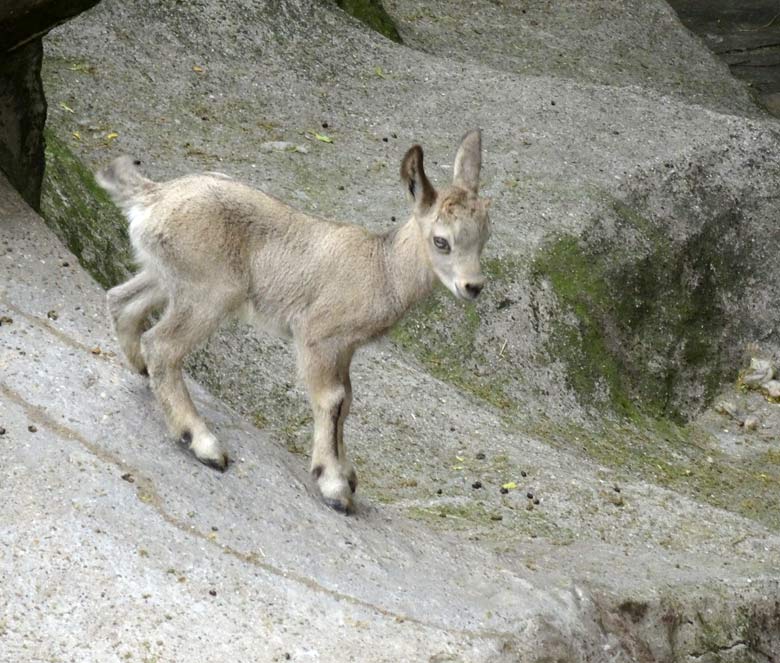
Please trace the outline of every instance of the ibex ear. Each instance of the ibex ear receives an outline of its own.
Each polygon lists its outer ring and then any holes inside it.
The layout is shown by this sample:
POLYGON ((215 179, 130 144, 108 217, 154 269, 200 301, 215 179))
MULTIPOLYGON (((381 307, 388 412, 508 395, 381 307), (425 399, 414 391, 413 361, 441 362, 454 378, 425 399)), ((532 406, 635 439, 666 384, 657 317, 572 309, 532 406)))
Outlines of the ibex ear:
POLYGON ((469 132, 465 135, 457 152, 453 172, 453 184, 475 194, 478 192, 481 166, 481 131, 477 129, 469 132))
POLYGON ((423 164, 423 151, 420 145, 414 145, 407 152, 402 160, 400 170, 401 178, 415 202, 418 211, 425 211, 434 203, 436 196, 435 190, 429 181, 424 171, 423 164))

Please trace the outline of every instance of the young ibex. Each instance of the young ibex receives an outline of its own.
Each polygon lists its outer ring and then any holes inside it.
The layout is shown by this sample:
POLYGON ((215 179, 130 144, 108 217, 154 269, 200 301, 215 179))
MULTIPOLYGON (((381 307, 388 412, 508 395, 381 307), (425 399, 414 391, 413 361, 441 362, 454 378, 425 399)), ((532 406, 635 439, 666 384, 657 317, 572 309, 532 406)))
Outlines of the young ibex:
POLYGON ((413 200, 412 216, 406 223, 384 235, 375 235, 362 228, 312 217, 218 173, 192 175, 159 184, 143 177, 128 157, 118 158, 96 177, 129 218, 129 233, 141 270, 135 277, 108 292, 109 308, 122 349, 133 368, 150 376, 151 386, 161 404, 171 433, 186 444, 200 461, 224 471, 229 455, 196 412, 182 377, 182 360, 231 314, 241 314, 261 326, 294 339, 299 369, 307 387, 315 420, 311 472, 326 503, 340 512, 351 510, 357 479, 344 447, 343 429, 352 399, 349 366, 355 349, 386 332, 418 301, 431 291, 435 276, 460 299, 475 300, 486 282, 480 271, 480 256, 490 232, 488 201, 477 197, 482 154, 479 130, 466 134, 455 156, 453 184, 437 192, 424 173, 422 148, 415 144, 401 160, 401 177, 413 200), (159 321, 146 331, 148 315, 156 308, 164 309, 159 321))

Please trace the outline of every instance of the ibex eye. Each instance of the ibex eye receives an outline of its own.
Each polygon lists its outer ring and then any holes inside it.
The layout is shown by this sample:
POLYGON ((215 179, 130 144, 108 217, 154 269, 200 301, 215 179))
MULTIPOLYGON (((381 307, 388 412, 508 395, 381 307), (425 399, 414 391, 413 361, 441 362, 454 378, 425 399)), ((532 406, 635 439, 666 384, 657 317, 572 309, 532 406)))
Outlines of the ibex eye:
POLYGON ((450 253, 450 246, 449 242, 445 239, 441 237, 435 236, 433 239, 433 243, 438 250, 444 253, 450 253))

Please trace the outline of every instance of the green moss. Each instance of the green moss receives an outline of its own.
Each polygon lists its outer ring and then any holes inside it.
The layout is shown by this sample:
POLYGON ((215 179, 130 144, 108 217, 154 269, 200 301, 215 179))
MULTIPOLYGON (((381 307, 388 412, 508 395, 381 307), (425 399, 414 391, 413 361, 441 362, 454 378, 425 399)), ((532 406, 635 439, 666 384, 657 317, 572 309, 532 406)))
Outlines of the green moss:
POLYGON ((402 43, 400 35, 392 19, 386 11, 380 0, 336 0, 336 4, 347 13, 359 20, 372 29, 378 32, 387 38, 398 43, 402 43))
POLYGON ((524 499, 517 500, 510 498, 501 501, 464 498, 459 500, 435 503, 427 505, 417 505, 406 508, 404 513, 410 518, 423 521, 433 528, 443 531, 463 531, 484 541, 491 542, 502 550, 514 550, 519 541, 526 541, 530 538, 543 537, 555 545, 569 545, 574 539, 573 532, 560 526, 546 515, 541 508, 526 510, 524 499))
POLYGON ((492 257, 490 258, 483 258, 481 262, 484 275, 488 278, 489 287, 491 291, 498 288, 500 291, 501 286, 516 279, 521 272, 521 265, 518 260, 512 257, 492 257))
POLYGON ((483 316, 505 307, 507 292, 522 277, 523 269, 519 261, 510 257, 482 258, 482 269, 490 284, 476 304, 465 304, 454 299, 443 288, 439 288, 427 299, 422 302, 392 329, 389 336, 397 346, 413 355, 431 375, 507 413, 514 412, 519 404, 511 395, 511 387, 522 377, 515 366, 501 357, 501 340, 488 343, 480 334, 483 316))
POLYGON ((605 391, 613 409, 622 415, 633 415, 635 409, 629 397, 625 377, 625 367, 620 358, 609 348, 602 325, 605 305, 611 300, 608 283, 604 276, 603 267, 586 255, 575 237, 564 237, 548 247, 535 260, 532 280, 537 281, 544 276, 549 280, 559 300, 568 311, 576 316, 576 323, 571 324, 561 319, 553 324, 550 346, 551 355, 563 361, 567 365, 569 385, 585 405, 601 404, 601 396, 605 391))
POLYGON ((46 129, 46 165, 42 193, 41 212, 44 219, 77 258, 83 267, 103 286, 108 288, 126 279, 133 270, 133 262, 125 218, 95 181, 91 172, 66 144, 51 131, 46 129))
POLYGON ((512 407, 512 402, 505 392, 502 377, 479 375, 473 368, 481 363, 482 353, 475 343, 480 323, 480 316, 476 307, 470 304, 461 304, 453 300, 441 291, 437 291, 420 304, 391 330, 390 337, 399 347, 412 353, 434 377, 445 381, 499 408, 505 409, 512 407))
POLYGON ((565 362, 570 385, 584 405, 608 405, 617 413, 634 419, 638 410, 683 421, 691 408, 710 402, 725 379, 733 372, 724 333, 728 318, 722 309, 723 298, 737 298, 749 276, 746 243, 728 238, 740 228, 741 216, 725 208, 682 241, 671 238, 662 222, 652 222, 623 201, 608 198, 605 216, 612 224, 612 228, 600 218, 579 238, 564 235, 544 246, 534 261, 532 281, 538 283, 545 278, 551 285, 564 313, 553 325, 548 354, 565 362), (704 394, 695 404, 689 403, 689 393, 703 389, 704 394))
POLYGON ((739 609, 736 613, 737 630, 739 637, 745 644, 749 651, 757 653, 768 651, 780 631, 780 603, 775 601, 763 610, 758 606, 746 606, 739 609))
POLYGON ((527 427, 536 435, 553 445, 570 452, 578 451, 587 457, 622 474, 668 488, 674 492, 748 518, 775 530, 780 530, 780 456, 767 454, 735 458, 722 453, 706 432, 692 425, 683 425, 637 413, 634 420, 619 422, 604 419, 597 428, 591 429, 539 419, 527 427))
MULTIPOLYGON (((695 611, 694 617, 697 628, 695 632, 695 648, 700 657, 704 654, 711 654, 711 661, 727 661, 731 663, 749 663, 767 658, 765 652, 771 648, 780 626, 780 610, 777 603, 772 607, 755 604, 739 606, 736 610, 716 611, 702 609, 695 611), (734 644, 743 645, 739 650, 734 651, 734 644)), ((725 602, 728 598, 724 595, 721 599, 725 602)))

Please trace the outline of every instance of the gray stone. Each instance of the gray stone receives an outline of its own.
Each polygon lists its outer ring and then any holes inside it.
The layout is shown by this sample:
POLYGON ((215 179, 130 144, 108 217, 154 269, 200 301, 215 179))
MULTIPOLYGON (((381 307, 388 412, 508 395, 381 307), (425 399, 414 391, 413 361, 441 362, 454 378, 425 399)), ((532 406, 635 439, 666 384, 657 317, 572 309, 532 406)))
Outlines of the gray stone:
POLYGON ((739 419, 739 412, 736 405, 732 402, 728 401, 720 401, 714 406, 714 410, 719 413, 727 416, 733 419, 739 419))
POLYGON ((286 141, 266 141, 268 142, 261 143, 259 147, 261 151, 266 152, 278 151, 287 152, 294 152, 304 154, 308 154, 309 150, 305 146, 286 141))
POLYGON ((761 424, 760 419, 753 415, 749 415, 744 419, 743 426, 747 431, 753 431, 758 430, 761 424))
POLYGON ((771 380, 761 385, 761 386, 765 391, 767 395, 771 398, 776 399, 780 398, 780 381, 776 380, 771 380))
POLYGON ((775 373, 775 369, 770 360, 751 356, 749 368, 742 378, 742 382, 749 387, 757 387, 767 382, 773 378, 775 373))

